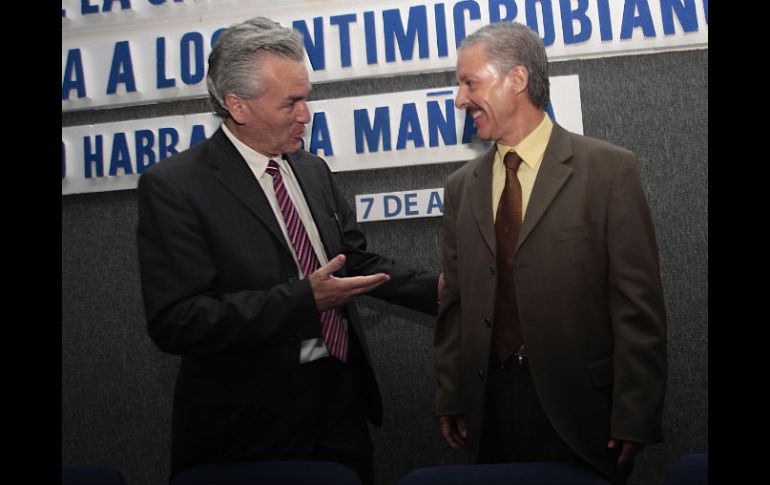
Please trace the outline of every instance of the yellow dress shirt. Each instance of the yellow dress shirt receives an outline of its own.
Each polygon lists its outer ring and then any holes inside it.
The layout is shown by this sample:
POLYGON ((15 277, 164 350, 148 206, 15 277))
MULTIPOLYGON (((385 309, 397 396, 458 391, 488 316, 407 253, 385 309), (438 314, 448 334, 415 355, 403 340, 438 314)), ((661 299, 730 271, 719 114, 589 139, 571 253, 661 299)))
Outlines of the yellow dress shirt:
POLYGON ((523 160, 518 170, 517 174, 522 190, 522 221, 525 216, 528 203, 540 165, 554 125, 546 113, 544 118, 537 128, 524 139, 515 147, 508 146, 498 143, 493 164, 492 175, 492 202, 493 220, 496 219, 497 208, 505 185, 505 167, 503 163, 504 156, 510 151, 515 150, 523 160))

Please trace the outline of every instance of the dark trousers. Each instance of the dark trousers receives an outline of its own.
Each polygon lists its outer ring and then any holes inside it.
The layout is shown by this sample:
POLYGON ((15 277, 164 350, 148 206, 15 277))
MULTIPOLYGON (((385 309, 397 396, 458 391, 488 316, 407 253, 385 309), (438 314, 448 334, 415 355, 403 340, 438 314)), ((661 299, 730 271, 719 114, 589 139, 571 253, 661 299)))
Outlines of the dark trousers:
POLYGON ((293 458, 300 459, 334 461, 345 465, 356 471, 364 485, 372 484, 374 480, 373 461, 373 448, 361 398, 360 386, 356 385, 352 367, 336 359, 329 357, 306 364, 300 365, 296 388, 291 400, 287 405, 291 408, 286 410, 289 416, 288 427, 285 431, 287 437, 292 437, 293 458))
MULTIPOLYGON (((536 393, 526 357, 521 361, 514 355, 502 364, 494 353, 491 357, 487 377, 485 403, 485 412, 478 458, 479 463, 537 462, 550 461, 570 462, 582 466, 590 466, 565 443, 554 429, 544 412, 536 393)), ((632 469, 632 463, 620 469, 615 476, 606 477, 612 485, 624 485, 632 469)))
POLYGON ((485 411, 478 461, 484 463, 549 461, 568 461, 572 453, 568 446, 563 442, 551 425, 544 412, 535 391, 534 385, 526 358, 520 364, 515 355, 502 364, 494 353, 490 361, 486 386, 485 411))
POLYGON ((275 382, 271 388, 263 390, 267 397, 258 403, 242 403, 198 406, 185 404, 175 411, 175 425, 180 427, 172 447, 172 477, 183 470, 199 464, 255 461, 262 460, 317 460, 338 462, 354 470, 365 485, 373 484, 373 448, 365 415, 361 386, 357 382, 353 366, 328 357, 310 363, 298 365, 289 378, 275 382))

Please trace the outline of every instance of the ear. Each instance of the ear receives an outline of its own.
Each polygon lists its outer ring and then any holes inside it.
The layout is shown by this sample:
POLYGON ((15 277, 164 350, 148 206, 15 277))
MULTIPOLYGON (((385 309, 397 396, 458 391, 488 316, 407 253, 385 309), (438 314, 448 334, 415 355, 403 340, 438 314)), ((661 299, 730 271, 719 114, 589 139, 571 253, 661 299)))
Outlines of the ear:
POLYGON ((528 84, 528 72, 527 68, 521 65, 517 65, 510 69, 507 75, 512 86, 516 94, 526 91, 528 84))
POLYGON ((233 119, 238 124, 244 124, 246 120, 247 107, 243 99, 233 93, 229 93, 224 97, 225 106, 233 119))

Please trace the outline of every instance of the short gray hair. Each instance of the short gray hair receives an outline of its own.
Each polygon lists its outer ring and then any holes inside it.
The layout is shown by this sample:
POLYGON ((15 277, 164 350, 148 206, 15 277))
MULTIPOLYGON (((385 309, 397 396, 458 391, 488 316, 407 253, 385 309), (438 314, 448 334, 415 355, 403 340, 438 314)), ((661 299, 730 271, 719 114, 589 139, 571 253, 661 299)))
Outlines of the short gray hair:
POLYGON ((302 35, 295 30, 283 27, 275 21, 262 17, 256 17, 241 23, 231 26, 218 37, 208 60, 207 85, 211 103, 217 115, 225 119, 229 117, 224 100, 227 93, 233 93, 245 99, 252 99, 262 94, 263 90, 261 83, 261 60, 264 55, 272 55, 298 61, 304 61, 304 47, 302 35))
POLYGON ((527 26, 516 22, 499 22, 483 27, 464 39, 460 46, 461 49, 480 43, 484 44, 488 57, 500 74, 504 74, 517 65, 521 65, 528 69, 528 95, 533 104, 541 109, 545 110, 548 104, 550 95, 549 91, 548 62, 544 44, 538 34, 527 26))

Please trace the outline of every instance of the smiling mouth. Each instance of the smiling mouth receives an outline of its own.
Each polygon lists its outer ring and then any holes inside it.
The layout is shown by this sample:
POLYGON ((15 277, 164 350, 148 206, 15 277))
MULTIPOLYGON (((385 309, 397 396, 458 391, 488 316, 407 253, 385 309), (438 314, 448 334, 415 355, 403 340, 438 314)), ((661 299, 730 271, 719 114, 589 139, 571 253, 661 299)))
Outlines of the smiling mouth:
POLYGON ((483 110, 476 108, 472 108, 474 109, 469 109, 468 112, 474 121, 478 128, 478 119, 484 114, 483 110))

